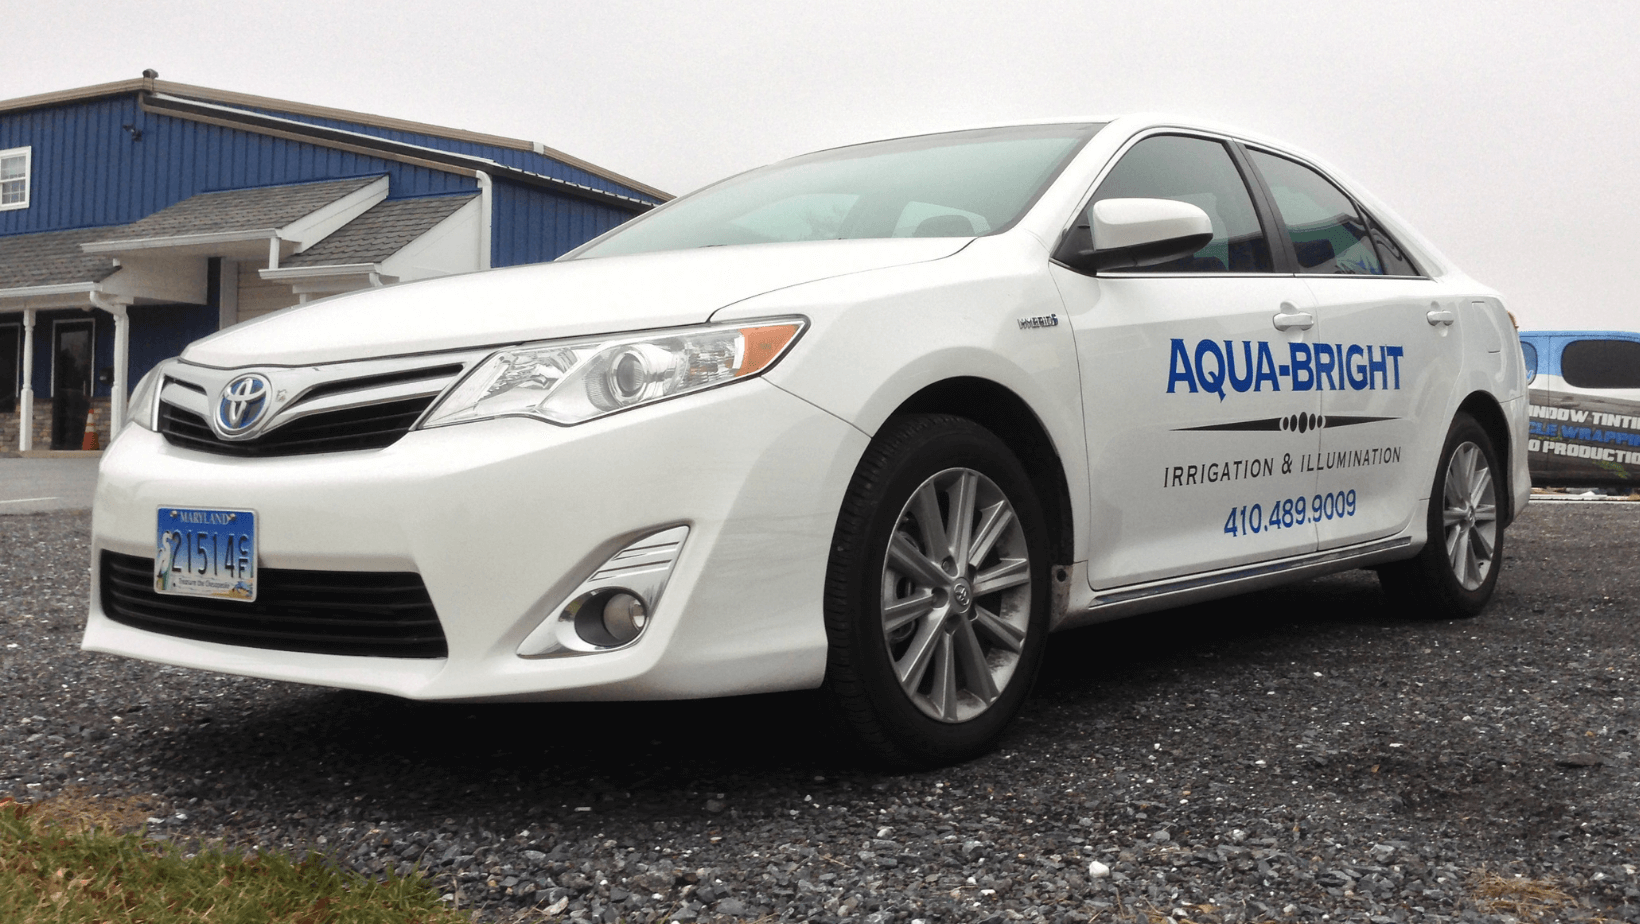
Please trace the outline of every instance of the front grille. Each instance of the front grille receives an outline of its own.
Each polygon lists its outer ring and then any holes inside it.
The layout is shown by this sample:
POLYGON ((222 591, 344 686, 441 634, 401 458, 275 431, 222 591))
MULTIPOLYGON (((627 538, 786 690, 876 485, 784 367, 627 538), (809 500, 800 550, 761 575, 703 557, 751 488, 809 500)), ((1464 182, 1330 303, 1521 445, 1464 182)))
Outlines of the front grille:
POLYGON ((161 594, 154 590, 154 559, 104 551, 99 562, 102 611, 116 622, 155 633, 203 641, 267 649, 327 654, 405 658, 436 658, 447 656, 447 641, 422 579, 415 573, 321 571, 260 568, 257 574, 257 600, 250 602, 161 594))
POLYGON ((159 430, 172 445, 206 452, 239 457, 263 457, 378 449, 391 445, 406 434, 435 396, 421 396, 358 407, 314 414, 272 430, 253 440, 234 442, 219 440, 204 417, 164 401, 159 404, 159 430))

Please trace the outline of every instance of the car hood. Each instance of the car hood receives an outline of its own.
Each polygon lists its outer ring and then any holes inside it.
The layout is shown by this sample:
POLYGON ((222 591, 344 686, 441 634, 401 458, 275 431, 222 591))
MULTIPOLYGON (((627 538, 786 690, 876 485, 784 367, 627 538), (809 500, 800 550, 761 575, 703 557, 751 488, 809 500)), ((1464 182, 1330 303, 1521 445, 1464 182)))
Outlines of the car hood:
POLYGON ((771 291, 836 276, 943 258, 964 248, 968 237, 814 242, 721 247, 531 265, 362 291, 290 308, 232 327, 192 344, 182 355, 191 362, 223 369, 247 365, 303 365, 700 323, 722 307, 771 291))

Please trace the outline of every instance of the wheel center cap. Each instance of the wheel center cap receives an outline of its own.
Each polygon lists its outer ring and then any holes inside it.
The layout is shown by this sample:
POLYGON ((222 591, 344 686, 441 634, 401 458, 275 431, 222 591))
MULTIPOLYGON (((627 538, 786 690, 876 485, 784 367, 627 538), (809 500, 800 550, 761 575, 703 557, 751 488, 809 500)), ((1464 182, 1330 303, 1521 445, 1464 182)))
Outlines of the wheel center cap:
POLYGON ((951 598, 955 609, 960 612, 965 612, 971 607, 973 600, 973 594, 971 586, 967 579, 959 578, 954 583, 951 590, 951 598))

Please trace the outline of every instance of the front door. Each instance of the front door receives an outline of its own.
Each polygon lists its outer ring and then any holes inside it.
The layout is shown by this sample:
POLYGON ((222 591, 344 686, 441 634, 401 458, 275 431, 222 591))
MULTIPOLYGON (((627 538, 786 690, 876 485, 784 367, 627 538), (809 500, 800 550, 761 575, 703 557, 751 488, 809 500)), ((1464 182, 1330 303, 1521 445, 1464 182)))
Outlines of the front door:
POLYGON ((20 373, 21 343, 20 326, 13 324, 0 324, 0 414, 16 413, 18 409, 18 397, 20 393, 20 373))
POLYGON ((1092 198, 1168 198, 1200 206, 1212 220, 1214 239, 1196 255, 1159 266, 1088 277, 1057 264, 1052 268, 1075 333, 1082 378, 1092 492, 1089 573, 1091 586, 1100 590, 1302 554, 1316 549, 1317 531, 1309 512, 1316 480, 1297 463, 1316 450, 1319 397, 1292 358, 1306 352, 1312 296, 1298 279, 1274 273, 1268 239, 1235 160, 1221 140, 1160 133, 1140 140, 1121 156, 1092 198))
POLYGON ((52 408, 52 450, 77 450, 82 448, 90 406, 92 383, 94 326, 91 321, 56 322, 53 327, 52 408))

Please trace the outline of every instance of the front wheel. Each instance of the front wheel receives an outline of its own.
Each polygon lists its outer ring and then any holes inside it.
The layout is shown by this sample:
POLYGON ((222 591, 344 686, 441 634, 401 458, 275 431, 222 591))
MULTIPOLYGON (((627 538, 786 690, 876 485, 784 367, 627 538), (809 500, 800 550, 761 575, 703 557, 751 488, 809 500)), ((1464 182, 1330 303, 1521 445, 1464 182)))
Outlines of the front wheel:
POLYGON ((839 517, 828 567, 825 606, 829 642, 826 690, 838 714, 855 738, 878 758, 895 765, 929 766, 967 759, 987 751, 1021 707, 1041 659, 1047 625, 1047 553, 1041 508, 1022 465, 996 436, 969 420, 941 415, 916 415, 890 421, 872 442, 853 479, 839 517))
POLYGON ((1467 414, 1460 414, 1451 425, 1433 485, 1427 517, 1428 539, 1418 557, 1378 568, 1381 585, 1390 600, 1413 614, 1428 618, 1467 618, 1478 614, 1490 600, 1501 568, 1504 530, 1499 519, 1498 484, 1493 474, 1500 471, 1493 443, 1483 428, 1467 414))

